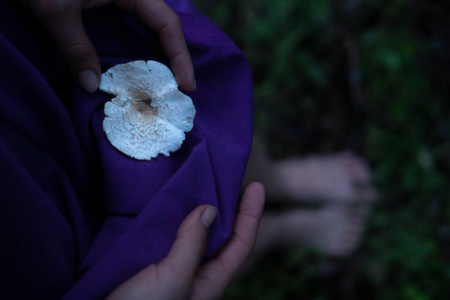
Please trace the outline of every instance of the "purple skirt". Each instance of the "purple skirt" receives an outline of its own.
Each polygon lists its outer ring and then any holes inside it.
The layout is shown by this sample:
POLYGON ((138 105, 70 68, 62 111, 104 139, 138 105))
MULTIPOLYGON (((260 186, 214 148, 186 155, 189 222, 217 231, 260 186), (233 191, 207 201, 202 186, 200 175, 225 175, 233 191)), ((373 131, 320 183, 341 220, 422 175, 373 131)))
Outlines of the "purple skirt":
MULTIPOLYGON (((250 150, 252 131, 252 88, 250 71, 246 59, 229 38, 210 21, 197 13, 187 1, 167 1, 179 15, 194 65, 198 91, 189 94, 197 110, 193 130, 187 134, 181 149, 167 157, 160 156, 150 161, 137 161, 117 151, 108 141, 102 129, 104 103, 112 97, 100 91, 90 94, 84 92, 73 80, 53 42, 41 25, 14 0, 6 0, 0 11, 0 234, 0 295, 7 295, 5 299, 102 299, 118 285, 148 265, 156 263, 168 254, 180 223, 199 204, 209 204, 218 207, 218 216, 210 233, 205 257, 211 257, 227 240, 231 233, 242 179, 250 150)), ((114 65, 135 60, 155 60, 169 64, 154 34, 137 21, 135 17, 112 7, 104 7, 83 13, 85 27, 99 55, 103 72, 114 65)))

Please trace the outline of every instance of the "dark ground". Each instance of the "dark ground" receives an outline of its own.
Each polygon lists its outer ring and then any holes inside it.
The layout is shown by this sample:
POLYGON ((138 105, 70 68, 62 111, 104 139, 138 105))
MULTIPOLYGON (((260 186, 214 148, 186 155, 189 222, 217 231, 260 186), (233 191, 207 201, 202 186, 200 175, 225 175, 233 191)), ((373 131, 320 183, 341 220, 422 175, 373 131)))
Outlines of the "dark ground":
POLYGON ((198 7, 224 30, 246 54, 253 70, 255 89, 255 130, 264 136, 274 158, 352 150, 368 160, 373 171, 373 181, 380 194, 369 222, 364 241, 353 257, 340 261, 338 272, 326 275, 319 271, 326 259, 309 250, 295 249, 287 253, 272 253, 228 291, 226 299, 445 299, 450 297, 450 278, 450 108, 450 2, 417 0, 408 1, 352 0, 266 0, 228 1, 196 0, 198 7))

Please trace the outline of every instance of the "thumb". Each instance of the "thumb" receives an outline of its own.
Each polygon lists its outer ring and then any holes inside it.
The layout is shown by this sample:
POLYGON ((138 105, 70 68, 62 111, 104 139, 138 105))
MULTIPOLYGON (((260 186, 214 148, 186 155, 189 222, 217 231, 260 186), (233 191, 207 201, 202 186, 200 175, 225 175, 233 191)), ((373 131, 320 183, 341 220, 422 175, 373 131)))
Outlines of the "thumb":
POLYGON ((64 1, 66 4, 56 9, 52 9, 41 11, 39 17, 48 29, 69 66, 72 73, 75 78, 84 89, 88 92, 94 92, 98 87, 101 70, 99 60, 95 50, 84 29, 81 17, 81 7, 77 7, 74 3, 77 1, 64 1))
POLYGON ((187 217, 178 230, 177 237, 167 257, 161 262, 160 266, 163 270, 166 268, 179 276, 180 282, 184 282, 191 287, 192 282, 201 260, 205 249, 209 228, 213 222, 217 213, 217 209, 212 206, 202 205, 197 208, 187 217))
POLYGON ((184 221, 178 230, 177 237, 167 257, 158 264, 147 267, 127 281, 122 284, 108 296, 107 300, 124 299, 187 299, 191 291, 195 274, 202 257, 206 243, 209 228, 216 217, 217 210, 213 206, 201 205, 194 210, 184 221))

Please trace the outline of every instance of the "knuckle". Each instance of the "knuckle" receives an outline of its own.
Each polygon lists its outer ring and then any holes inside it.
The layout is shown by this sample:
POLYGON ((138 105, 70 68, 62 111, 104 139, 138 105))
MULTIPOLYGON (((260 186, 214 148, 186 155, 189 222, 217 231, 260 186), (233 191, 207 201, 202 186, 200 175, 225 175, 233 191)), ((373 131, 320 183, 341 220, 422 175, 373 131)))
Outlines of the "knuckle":
POLYGON ((177 14, 173 12, 168 16, 167 22, 172 26, 176 26, 175 27, 181 26, 181 21, 177 14))
POLYGON ((64 48, 63 51, 64 55, 69 62, 72 63, 78 63, 82 62, 87 59, 91 50, 91 46, 89 44, 85 43, 78 43, 74 44, 71 44, 64 48))
POLYGON ((174 37, 181 28, 181 21, 179 17, 174 12, 167 17, 166 21, 162 27, 160 31, 165 35, 170 37, 174 37))
POLYGON ((249 240, 238 234, 233 234, 231 238, 235 243, 240 245, 244 251, 242 252, 247 253, 248 256, 253 250, 254 246, 254 242, 249 240))
POLYGON ((259 219, 251 209, 243 208, 242 207, 239 213, 240 215, 248 220, 252 221, 253 222, 259 222, 259 219))

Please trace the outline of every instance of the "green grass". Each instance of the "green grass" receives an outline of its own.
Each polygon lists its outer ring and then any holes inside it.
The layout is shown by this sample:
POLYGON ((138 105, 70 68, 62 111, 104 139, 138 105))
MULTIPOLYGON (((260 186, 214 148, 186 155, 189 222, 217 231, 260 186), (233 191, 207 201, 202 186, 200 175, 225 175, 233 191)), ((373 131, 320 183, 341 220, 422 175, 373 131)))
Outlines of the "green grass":
POLYGON ((450 79, 450 39, 448 35, 450 5, 444 1, 386 1, 268 0, 228 1, 196 0, 197 5, 230 36, 248 57, 254 74, 255 91, 255 129, 266 138, 273 156, 282 157, 312 153, 328 153, 351 148, 369 161, 380 197, 374 208, 363 243, 353 258, 340 262, 341 270, 331 276, 324 276, 319 270, 324 263, 323 258, 307 250, 293 250, 288 253, 273 253, 231 287, 225 299, 447 299, 450 295, 446 284, 450 281, 450 204, 450 90, 448 86, 450 79))

